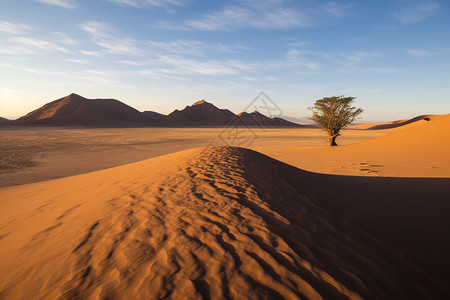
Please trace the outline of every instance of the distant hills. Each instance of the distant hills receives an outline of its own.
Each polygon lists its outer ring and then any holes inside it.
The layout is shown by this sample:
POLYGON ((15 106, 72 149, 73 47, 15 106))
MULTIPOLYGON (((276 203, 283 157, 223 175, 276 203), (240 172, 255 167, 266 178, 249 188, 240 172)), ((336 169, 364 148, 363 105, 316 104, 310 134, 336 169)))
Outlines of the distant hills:
POLYGON ((0 122, 5 122, 10 121, 8 119, 0 117, 0 122))
POLYGON ((70 95, 48 103, 43 106, 12 122, 16 125, 31 125, 54 126, 69 126, 92 125, 109 125, 123 123, 142 123, 149 122, 149 118, 137 110, 115 99, 87 99, 76 94, 70 94, 70 95))
POLYGON ((144 111, 143 114, 152 120, 157 121, 164 119, 167 116, 165 115, 157 112, 151 111, 144 111))
POLYGON ((227 109, 220 109, 204 100, 196 101, 192 106, 187 106, 182 110, 176 110, 168 115, 167 117, 161 120, 161 123, 169 125, 205 125, 224 126, 230 123, 237 116, 227 109))
POLYGON ((270 118, 258 112, 248 113, 244 112, 237 115, 227 109, 221 109, 203 100, 195 102, 192 106, 187 106, 182 110, 176 110, 168 115, 161 114, 157 112, 149 111, 141 112, 115 99, 88 99, 73 93, 72 94, 48 103, 41 107, 16 120, 12 121, 6 120, 1 123, 2 125, 29 126, 150 126, 173 127, 178 126, 182 127, 195 126, 226 126, 230 124, 234 126, 265 127, 297 127, 302 126, 288 121, 281 118, 270 118))

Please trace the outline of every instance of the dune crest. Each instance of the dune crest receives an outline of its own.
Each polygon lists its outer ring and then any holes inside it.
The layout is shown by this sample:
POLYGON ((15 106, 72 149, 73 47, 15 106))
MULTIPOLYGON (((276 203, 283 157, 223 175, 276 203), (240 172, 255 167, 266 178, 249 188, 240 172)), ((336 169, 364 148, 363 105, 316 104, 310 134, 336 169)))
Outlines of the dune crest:
POLYGON ((450 127, 450 114, 446 114, 434 119, 423 125, 407 129, 374 139, 369 140, 356 144, 342 147, 343 151, 369 153, 375 157, 377 156, 394 160, 400 160, 410 159, 411 165, 415 161, 428 160, 436 164, 445 165, 450 164, 450 139, 448 139, 450 127))
POLYGON ((354 129, 362 129, 372 130, 395 129, 404 129, 412 127, 419 126, 425 124, 430 121, 433 121, 441 117, 443 115, 422 115, 409 119, 399 120, 390 122, 374 124, 366 124, 354 125, 349 128, 354 129))
POLYGON ((153 299, 170 298, 213 299, 294 299, 307 298, 311 299, 436 297, 450 294, 449 289, 437 275, 406 257, 403 250, 386 245, 383 239, 353 223, 367 213, 358 209, 347 215, 351 209, 334 189, 327 190, 322 179, 253 151, 240 148, 210 147, 193 149, 106 170, 44 182, 0 189, 0 211, 2 223, 0 228, 0 298, 94 298, 153 299))

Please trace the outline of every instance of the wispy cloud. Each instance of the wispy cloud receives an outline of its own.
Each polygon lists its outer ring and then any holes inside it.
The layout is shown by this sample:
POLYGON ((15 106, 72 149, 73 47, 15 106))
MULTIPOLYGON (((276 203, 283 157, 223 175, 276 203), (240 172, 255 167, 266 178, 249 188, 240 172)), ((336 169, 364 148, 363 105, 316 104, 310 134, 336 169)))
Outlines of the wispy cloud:
POLYGON ((164 63, 172 66, 179 70, 183 71, 183 73, 190 74, 194 74, 211 75, 215 76, 220 75, 234 75, 238 73, 236 69, 223 62, 210 60, 211 61, 203 61, 191 59, 187 59, 175 56, 163 56, 159 56, 160 61, 164 63))
POLYGON ((364 69, 368 72, 371 72, 381 74, 391 74, 400 72, 400 69, 396 68, 386 67, 375 67, 373 68, 368 68, 364 69))
POLYGON ((204 55, 206 51, 208 53, 214 52, 229 53, 234 53, 239 52, 243 50, 247 50, 248 48, 241 45, 227 45, 220 43, 219 44, 209 43, 197 40, 175 40, 173 41, 147 41, 151 49, 156 50, 163 50, 170 53, 175 54, 204 55))
POLYGON ((101 56, 101 53, 98 51, 92 51, 84 50, 80 50, 81 53, 88 56, 101 56))
POLYGON ((217 11, 195 20, 188 20, 186 23, 188 27, 195 29, 209 31, 227 31, 242 28, 275 29, 283 29, 307 27, 311 22, 307 16, 294 8, 281 5, 282 1, 264 0, 266 1, 258 1, 257 6, 255 2, 247 1, 243 1, 243 5, 227 6, 217 11))
POLYGON ((25 55, 29 55, 36 54, 38 53, 34 50, 30 49, 26 47, 13 45, 2 45, 4 46, 0 47, 0 54, 12 56, 25 55))
POLYGON ((136 8, 144 8, 155 7, 168 8, 174 6, 180 6, 184 5, 187 1, 179 0, 106 0, 112 3, 124 6, 128 6, 136 8))
POLYGON ((287 66, 288 65, 297 68, 305 68, 311 71, 315 71, 320 69, 321 65, 317 62, 312 62, 307 60, 304 56, 303 52, 297 49, 290 49, 286 55, 287 66))
POLYGON ((21 34, 31 29, 32 29, 32 27, 28 25, 24 24, 17 24, 11 23, 7 21, 1 21, 0 24, 0 31, 7 32, 11 34, 21 34))
POLYGON ((91 21, 83 24, 79 24, 82 30, 83 30, 88 33, 95 38, 105 38, 110 37, 113 32, 113 30, 109 24, 102 22, 95 21, 91 21))
POLYGON ((136 56, 141 56, 145 54, 145 51, 136 46, 136 42, 132 39, 127 38, 123 39, 118 38, 120 39, 112 39, 99 41, 95 42, 100 46, 106 49, 108 53, 113 54, 127 55, 136 56))
POLYGON ((148 41, 149 45, 155 48, 161 49, 168 52, 176 54, 193 54, 197 55, 202 53, 202 48, 206 46, 204 42, 193 40, 178 40, 174 41, 166 42, 152 41, 148 41))
MULTIPOLYGON (((124 55, 141 56, 145 54, 145 51, 138 47, 136 41, 130 38, 124 37, 120 37, 112 27, 107 23, 95 21, 91 21, 83 24, 79 24, 80 28, 92 36, 93 42, 97 45, 103 48, 107 53, 124 55)), ((86 55, 92 55, 92 52, 89 54, 85 51, 86 55)))
POLYGON ((41 50, 52 51, 66 52, 66 53, 70 52, 69 50, 65 48, 60 46, 56 43, 49 41, 32 37, 13 37, 10 41, 17 45, 17 44, 25 46, 30 48, 31 49, 41 50))
POLYGON ((53 32, 53 34, 59 43, 70 46, 77 44, 77 41, 69 36, 69 35, 63 32, 53 32))
POLYGON ((5 21, 1 21, 0 24, 0 32, 2 31, 10 34, 12 36, 2 41, 2 47, 0 47, 0 53, 4 54, 17 56, 18 55, 38 54, 45 51, 50 52, 63 52, 67 53, 72 52, 66 47, 76 45, 78 43, 64 32, 51 32, 42 34, 38 34, 40 29, 24 24, 16 24, 5 21))
POLYGON ((37 69, 28 67, 24 67, 16 65, 5 63, 0 63, 0 67, 18 70, 27 72, 32 73, 46 75, 67 75, 67 73, 63 72, 46 70, 42 69, 37 69))
POLYGON ((66 61, 79 64, 89 64, 90 62, 89 60, 85 59, 67 59, 64 61, 66 61))
POLYGON ((325 12, 335 16, 336 17, 343 17, 348 15, 349 14, 348 10, 348 6, 345 6, 341 5, 334 1, 330 2, 328 2, 324 5, 323 10, 325 12))
POLYGON ((44 4, 49 5, 60 7, 68 9, 73 9, 77 7, 77 2, 74 0, 34 0, 36 1, 44 4))
POLYGON ((375 59, 385 57, 380 51, 374 50, 376 51, 352 51, 349 53, 341 53, 337 55, 328 54, 326 53, 322 54, 322 57, 337 65, 342 67, 336 71, 343 72, 354 72, 360 70, 364 66, 366 66, 375 59))
POLYGON ((437 53, 427 51, 423 49, 409 49, 407 52, 412 56, 416 57, 427 56, 436 54, 437 53))
POLYGON ((354 51, 349 54, 345 54, 343 55, 347 60, 358 63, 361 63, 369 59, 377 57, 382 57, 382 54, 378 51, 369 51, 371 52, 363 51, 354 51))
POLYGON ((435 1, 431 0, 419 0, 417 1, 413 1, 413 3, 407 2, 406 6, 403 10, 398 12, 394 14, 394 17, 400 22, 404 24, 416 23, 430 17, 436 13, 439 6, 435 1))

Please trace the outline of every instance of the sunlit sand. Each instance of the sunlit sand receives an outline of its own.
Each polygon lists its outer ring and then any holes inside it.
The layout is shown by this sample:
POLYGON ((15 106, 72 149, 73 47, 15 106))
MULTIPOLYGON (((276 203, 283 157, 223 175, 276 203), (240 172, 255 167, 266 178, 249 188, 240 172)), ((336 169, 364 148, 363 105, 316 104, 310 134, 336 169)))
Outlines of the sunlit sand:
POLYGON ((450 245, 450 228, 448 220, 450 185, 450 141, 444 137, 450 125, 448 114, 416 126, 394 130, 347 130, 338 141, 342 147, 324 147, 327 138, 318 129, 270 129, 245 132, 247 148, 226 146, 222 129, 101 129, 1 130, 3 153, 0 195, 0 297, 4 299, 80 299, 160 299, 164 298, 217 299, 298 299, 429 298, 442 299, 450 294, 448 273, 450 245), (11 149, 17 149, 18 157, 6 157, 11 149))

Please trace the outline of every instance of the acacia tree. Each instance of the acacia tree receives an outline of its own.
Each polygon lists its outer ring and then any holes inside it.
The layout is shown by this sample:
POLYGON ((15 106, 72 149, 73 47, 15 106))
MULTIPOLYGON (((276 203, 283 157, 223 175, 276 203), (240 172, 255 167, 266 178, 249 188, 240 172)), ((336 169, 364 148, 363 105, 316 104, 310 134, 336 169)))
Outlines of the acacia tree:
POLYGON ((312 118, 329 136, 329 146, 337 146, 336 139, 340 134, 341 130, 353 122, 357 116, 363 112, 364 109, 352 107, 351 105, 356 97, 332 96, 334 97, 326 97, 315 101, 314 106, 307 108, 313 112, 312 118))

